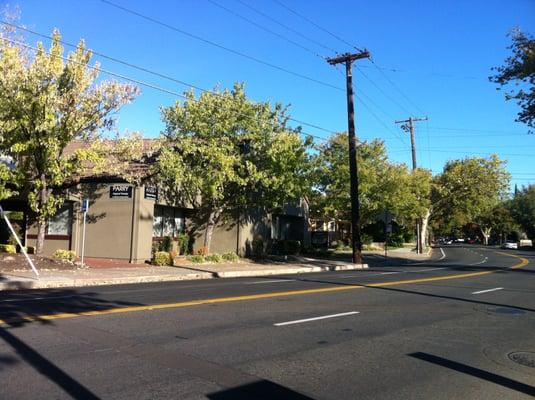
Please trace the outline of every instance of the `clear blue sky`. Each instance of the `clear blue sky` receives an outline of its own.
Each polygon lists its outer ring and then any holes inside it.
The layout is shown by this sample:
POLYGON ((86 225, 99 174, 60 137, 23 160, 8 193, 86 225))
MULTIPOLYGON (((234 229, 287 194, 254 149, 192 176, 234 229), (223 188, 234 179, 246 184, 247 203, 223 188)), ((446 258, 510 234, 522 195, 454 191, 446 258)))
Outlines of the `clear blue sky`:
MULTIPOLYGON (((245 82, 248 95, 255 100, 291 103, 291 116, 336 131, 346 130, 347 124, 343 74, 312 53, 322 56, 333 56, 332 49, 342 52, 353 50, 345 41, 370 51, 377 65, 387 68, 381 72, 365 59, 355 64, 365 75, 355 69, 357 135, 362 139, 381 138, 385 140, 391 159, 410 164, 410 149, 407 134, 394 124, 394 119, 428 115, 429 121, 417 125, 417 147, 419 164, 438 173, 448 159, 495 153, 508 160, 508 168, 519 186, 535 181, 534 161, 535 135, 526 135, 527 127, 514 121, 518 109, 516 104, 504 101, 503 96, 488 79, 492 67, 501 65, 509 53, 507 33, 515 26, 535 35, 535 0, 422 1, 418 0, 330 1, 278 0, 344 41, 338 39, 289 11, 273 0, 212 0, 227 8, 311 50, 307 51, 251 24, 206 0, 112 1, 180 29, 257 58, 341 88, 337 90, 267 67, 127 13, 97 0, 9 0, 21 8, 21 22, 31 29, 48 35, 54 27, 59 28, 65 41, 75 42, 82 38, 94 50, 205 88, 214 86, 229 87, 236 81, 245 82), (298 35, 246 7, 244 2, 304 35, 298 35)), ((175 96, 142 87, 142 93, 133 104, 126 106, 119 114, 120 129, 138 130, 148 137, 156 137, 162 128, 158 107, 173 104, 175 96)), ((101 59, 103 68, 179 92, 185 91, 186 87, 101 59)), ((329 135, 321 130, 305 127, 305 131, 321 136, 329 135)), ((34 43, 39 39, 28 34, 28 42, 34 43)))

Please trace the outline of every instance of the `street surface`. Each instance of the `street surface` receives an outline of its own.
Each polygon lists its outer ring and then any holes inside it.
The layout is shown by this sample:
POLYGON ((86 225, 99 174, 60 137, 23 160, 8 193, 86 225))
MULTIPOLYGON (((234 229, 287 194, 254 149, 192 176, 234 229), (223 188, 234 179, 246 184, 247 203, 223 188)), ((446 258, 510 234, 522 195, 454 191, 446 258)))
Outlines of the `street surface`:
POLYGON ((399 399, 529 399, 535 396, 535 253, 465 245, 435 249, 430 261, 388 265, 360 271, 344 271, 284 276, 109 286, 72 289, 38 290, 0 293, 0 399, 12 399, 399 399))

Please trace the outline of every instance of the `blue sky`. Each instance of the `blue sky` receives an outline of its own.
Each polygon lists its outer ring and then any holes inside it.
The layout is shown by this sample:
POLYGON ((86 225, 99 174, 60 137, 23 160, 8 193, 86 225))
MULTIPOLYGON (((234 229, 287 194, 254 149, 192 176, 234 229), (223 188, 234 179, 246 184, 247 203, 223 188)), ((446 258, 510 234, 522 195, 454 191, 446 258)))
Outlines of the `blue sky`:
MULTIPOLYGON (((495 153, 508 160, 508 168, 518 186, 535 182, 535 170, 531 155, 535 153, 535 135, 527 135, 527 127, 514 121, 518 109, 516 104, 504 101, 503 96, 488 79, 492 67, 501 65, 509 53, 507 33, 515 26, 535 35, 535 0, 402 1, 386 0, 364 1, 334 0, 330 1, 278 0, 323 28, 322 30, 272 0, 187 0, 173 1, 111 0, 116 3, 195 35, 267 62, 336 86, 340 89, 318 84, 249 60, 122 11, 99 0, 1 0, 0 4, 18 5, 21 10, 21 22, 32 30, 48 35, 54 27, 59 28, 65 41, 76 42, 81 38, 94 50, 205 88, 230 87, 236 81, 244 82, 249 96, 254 100, 290 103, 292 117, 335 131, 347 130, 344 75, 319 57, 354 50, 347 43, 370 51, 378 69, 368 60, 357 61, 354 73, 357 135, 362 139, 380 138, 385 140, 391 159, 410 164, 410 140, 393 120, 426 115, 430 121, 417 124, 416 139, 419 165, 439 172, 448 159, 495 153), (214 2, 284 37, 275 36, 217 6, 214 2), (300 34, 291 31, 246 7, 243 3, 248 4, 300 34)), ((148 137, 156 137, 163 127, 158 107, 172 104, 177 97, 141 86, 142 92, 132 105, 125 106, 118 116, 120 129, 138 130, 148 137)), ((180 93, 188 87, 101 59, 103 68, 180 93)), ((325 137, 329 133, 304 126, 306 132, 325 137)), ((28 42, 34 43, 39 39, 28 34, 28 42)))

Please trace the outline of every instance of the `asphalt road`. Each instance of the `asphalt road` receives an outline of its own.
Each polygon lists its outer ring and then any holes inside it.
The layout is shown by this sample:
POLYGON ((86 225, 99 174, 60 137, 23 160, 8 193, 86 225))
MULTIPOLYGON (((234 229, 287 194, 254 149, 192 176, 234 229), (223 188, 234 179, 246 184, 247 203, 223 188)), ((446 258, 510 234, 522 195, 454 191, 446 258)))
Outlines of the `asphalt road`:
POLYGON ((466 246, 435 249, 432 260, 420 263, 396 263, 360 271, 344 271, 286 276, 113 286, 0 293, 0 399, 442 399, 527 399, 535 396, 535 253, 466 246))

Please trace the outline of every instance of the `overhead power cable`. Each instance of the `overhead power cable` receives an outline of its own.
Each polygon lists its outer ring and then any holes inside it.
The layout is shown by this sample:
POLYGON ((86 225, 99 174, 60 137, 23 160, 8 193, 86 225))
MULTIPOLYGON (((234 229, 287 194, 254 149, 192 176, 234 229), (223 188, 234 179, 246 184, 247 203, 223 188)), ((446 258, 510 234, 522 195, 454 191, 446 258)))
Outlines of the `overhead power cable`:
MULTIPOLYGON (((223 95, 212 90, 206 89, 182 80, 154 71, 108 55, 92 50, 90 51, 97 56, 122 65, 153 75, 179 84, 191 88, 204 92, 219 96, 223 95)), ((10 23, 6 21, 0 20, 0 23, 25 31, 39 37, 53 40, 52 36, 43 34, 29 29, 25 27, 10 23)), ((329 133, 337 132, 335 130, 329 129, 304 121, 290 117, 288 120, 329 133)), ((78 47, 75 44, 67 42, 63 40, 59 40, 59 43, 74 48, 78 47)))
POLYGON ((222 45, 211 40, 206 39, 195 34, 186 31, 182 29, 159 20, 143 14, 129 8, 117 4, 108 0, 100 0, 101 2, 125 12, 169 29, 209 45, 261 64, 271 68, 297 77, 306 80, 316 83, 320 85, 341 91, 345 91, 345 89, 327 82, 319 80, 314 78, 272 63, 258 58, 245 53, 222 45))
POLYGON ((266 32, 283 40, 325 61, 325 58, 313 50, 293 40, 270 29, 254 21, 247 17, 242 15, 223 5, 214 0, 205 0, 217 7, 222 9, 227 12, 245 21, 261 30, 266 32))
POLYGON ((280 6, 288 11, 304 20, 318 29, 331 36, 341 42, 359 51, 363 51, 361 49, 332 32, 313 21, 309 18, 301 14, 288 6, 282 2, 278 0, 272 0, 280 6))
MULTIPOLYGON (((199 102, 199 100, 189 98, 183 94, 137 79, 129 77, 125 75, 114 72, 94 66, 87 65, 83 63, 77 62, 64 56, 57 56, 66 61, 72 62, 103 73, 138 85, 146 87, 168 94, 188 100, 188 101, 199 102)), ((37 52, 37 48, 26 44, 22 42, 6 38, 0 37, 0 40, 9 42, 37 52)), ((301 130, 298 133, 324 141, 329 139, 309 133, 301 130)), ((255 119, 252 116, 236 112, 235 115, 251 119, 255 119)))
POLYGON ((373 59, 370 59, 371 63, 390 84, 406 101, 418 111, 423 114, 427 114, 419 107, 395 84, 381 68, 377 65, 373 59))
POLYGON ((308 36, 279 21, 268 14, 251 5, 247 3, 242 0, 234 0, 256 13, 273 22, 291 32, 310 42, 315 44, 321 47, 326 50, 336 53, 337 51, 331 47, 327 46, 308 36))

